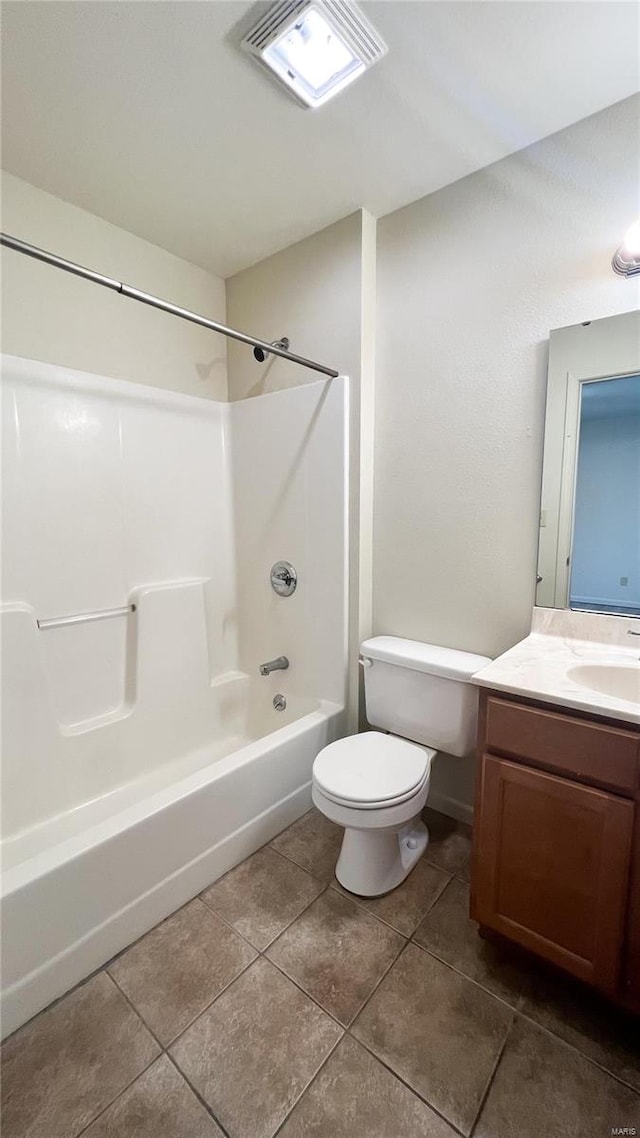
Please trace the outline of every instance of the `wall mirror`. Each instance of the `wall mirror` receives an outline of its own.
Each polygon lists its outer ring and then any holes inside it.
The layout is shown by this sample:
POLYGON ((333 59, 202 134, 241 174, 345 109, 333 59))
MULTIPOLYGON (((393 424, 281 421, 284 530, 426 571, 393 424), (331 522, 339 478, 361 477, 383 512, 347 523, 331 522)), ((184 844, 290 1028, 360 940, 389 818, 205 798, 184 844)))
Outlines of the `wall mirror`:
POLYGON ((550 338, 536 604, 544 607, 567 608, 625 615, 640 615, 640 311, 552 331, 550 338))

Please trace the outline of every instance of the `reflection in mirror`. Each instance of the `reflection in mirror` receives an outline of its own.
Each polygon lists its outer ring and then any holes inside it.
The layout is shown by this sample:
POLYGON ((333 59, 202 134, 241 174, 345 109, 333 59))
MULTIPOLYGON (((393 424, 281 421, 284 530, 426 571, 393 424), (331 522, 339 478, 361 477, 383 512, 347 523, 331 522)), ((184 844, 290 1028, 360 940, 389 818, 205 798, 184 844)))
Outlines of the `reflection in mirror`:
POLYGON ((574 609, 640 614, 640 374, 582 384, 570 577, 569 606, 574 609))
POLYGON ((552 331, 550 338, 536 602, 539 606, 585 610, 626 615, 640 615, 640 312, 633 312, 552 331))

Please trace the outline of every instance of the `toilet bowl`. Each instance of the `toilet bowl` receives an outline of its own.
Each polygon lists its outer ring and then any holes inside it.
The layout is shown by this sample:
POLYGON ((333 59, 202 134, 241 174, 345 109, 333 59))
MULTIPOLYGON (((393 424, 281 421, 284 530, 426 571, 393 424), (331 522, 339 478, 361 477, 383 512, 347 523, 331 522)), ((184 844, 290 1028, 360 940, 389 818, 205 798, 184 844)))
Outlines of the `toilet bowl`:
POLYGON ((478 700, 477 689, 469 683, 472 675, 490 662, 487 657, 387 636, 369 639, 360 646, 364 668, 367 719, 373 727, 383 728, 340 739, 321 750, 313 764, 312 799, 319 811, 346 830, 335 871, 338 881, 350 892, 368 898, 392 891, 407 877, 428 846, 428 831, 420 816, 428 797, 431 765, 438 751, 457 756, 470 755, 474 745, 478 700))
POLYGON ((315 805, 328 819, 346 828, 335 872, 338 880, 349 892, 366 897, 378 896, 392 890, 403 881, 428 846, 428 830, 420 818, 428 794, 431 762, 435 754, 433 750, 381 732, 367 732, 331 743, 316 758, 313 769, 312 797, 315 805))

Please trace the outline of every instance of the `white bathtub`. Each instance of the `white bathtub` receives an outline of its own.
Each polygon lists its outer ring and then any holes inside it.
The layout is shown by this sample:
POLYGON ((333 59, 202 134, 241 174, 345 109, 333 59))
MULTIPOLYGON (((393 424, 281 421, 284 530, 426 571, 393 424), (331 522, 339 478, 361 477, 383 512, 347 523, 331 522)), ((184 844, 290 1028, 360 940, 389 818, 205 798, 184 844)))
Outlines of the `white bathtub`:
POLYGON ((310 806, 311 766, 319 749, 344 733, 343 710, 338 704, 292 699, 282 719, 271 710, 260 724, 247 715, 246 734, 201 747, 91 801, 15 834, 4 843, 2 887, 3 945, 2 1033, 4 1037, 287 826, 310 806))

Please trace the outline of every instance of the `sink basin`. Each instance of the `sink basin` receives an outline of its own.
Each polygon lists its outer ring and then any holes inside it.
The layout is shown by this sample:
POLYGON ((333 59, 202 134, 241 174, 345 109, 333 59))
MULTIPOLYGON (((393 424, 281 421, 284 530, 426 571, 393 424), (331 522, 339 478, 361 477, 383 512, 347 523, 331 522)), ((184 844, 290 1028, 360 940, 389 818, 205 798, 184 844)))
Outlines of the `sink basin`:
POLYGON ((572 667, 567 670, 567 676, 575 683, 590 690, 615 698, 632 702, 640 703, 640 664, 630 663, 626 665, 610 664, 585 664, 572 667))

